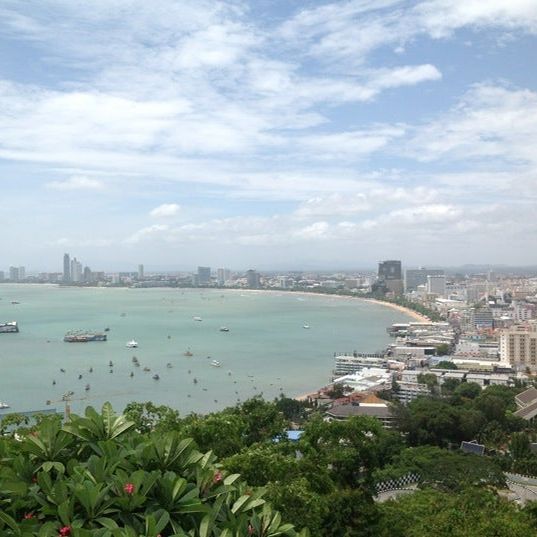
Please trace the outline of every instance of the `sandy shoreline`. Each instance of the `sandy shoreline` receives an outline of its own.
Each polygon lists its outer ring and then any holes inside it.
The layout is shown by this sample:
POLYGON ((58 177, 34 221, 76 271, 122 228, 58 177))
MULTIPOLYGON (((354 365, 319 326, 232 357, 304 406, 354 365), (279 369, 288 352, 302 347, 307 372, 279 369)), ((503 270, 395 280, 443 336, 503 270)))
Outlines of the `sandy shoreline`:
POLYGON ((429 318, 409 308, 393 303, 375 299, 343 295, 336 295, 303 291, 293 291, 264 289, 226 289, 226 292, 233 292, 259 294, 269 293, 276 294, 285 294, 301 296, 306 296, 326 298, 332 298, 340 300, 349 300, 365 302, 387 307, 391 309, 405 314, 420 322, 430 322, 429 318))

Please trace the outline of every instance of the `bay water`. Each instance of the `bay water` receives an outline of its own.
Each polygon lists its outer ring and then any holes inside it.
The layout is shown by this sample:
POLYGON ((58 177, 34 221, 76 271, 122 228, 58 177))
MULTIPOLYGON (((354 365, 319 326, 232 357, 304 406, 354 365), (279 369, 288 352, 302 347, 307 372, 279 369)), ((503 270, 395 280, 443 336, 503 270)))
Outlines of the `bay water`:
POLYGON ((129 401, 151 401, 178 409, 183 414, 216 411, 257 394, 270 400, 282 393, 293 396, 313 391, 329 382, 336 352, 374 352, 382 349, 390 342, 385 328, 393 322, 407 322, 411 319, 405 314, 383 306, 345 298, 284 292, 155 288, 149 289, 64 287, 52 285, 2 284, 0 288, 0 322, 18 320, 20 332, 16 334, 0 334, 0 401, 10 403, 9 412, 52 408, 63 409, 62 394, 74 391, 72 409, 78 413, 87 405, 99 407, 107 400, 120 412, 129 401), (68 330, 78 329, 101 331, 109 327, 107 342, 65 343, 62 338, 68 330), (132 338, 140 344, 135 350, 125 346, 132 338), (132 357, 137 357, 141 367, 135 367, 132 357), (213 360, 220 362, 220 367, 211 366, 213 360), (229 332, 220 331, 221 326, 229 328, 229 332), (184 356, 188 349, 194 356, 184 356))

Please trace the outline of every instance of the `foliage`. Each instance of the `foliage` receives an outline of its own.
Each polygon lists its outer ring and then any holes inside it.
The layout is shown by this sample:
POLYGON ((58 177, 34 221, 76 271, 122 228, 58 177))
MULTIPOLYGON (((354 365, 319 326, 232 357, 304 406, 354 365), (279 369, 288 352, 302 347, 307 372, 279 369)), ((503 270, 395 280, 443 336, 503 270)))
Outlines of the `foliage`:
MULTIPOLYGON (((439 362, 434 366, 437 369, 458 370, 458 366, 453 362, 447 360, 443 360, 439 362)), ((446 344, 442 344, 437 347, 437 353, 440 354, 440 349, 445 350, 442 355, 448 354, 446 353, 449 352, 449 346, 446 344)))
POLYGON ((423 490, 410 495, 406 495, 395 501, 390 501, 380 505, 381 516, 376 535, 380 537, 460 537, 481 537, 485 536, 504 537, 526 537, 535 533, 534 520, 530 514, 520 510, 516 505, 484 489, 468 488, 458 495, 432 490, 423 490))
POLYGON ((180 537, 224 537, 297 535, 292 526, 281 522, 281 515, 263 500, 264 489, 251 489, 236 475, 220 469, 213 454, 199 452, 191 439, 184 438, 177 432, 154 432, 150 436, 134 433, 135 423, 113 413, 110 403, 106 403, 100 414, 89 406, 84 416, 74 416, 63 426, 55 419, 43 420, 35 430, 19 440, 5 438, 0 441, 2 464, 0 471, 0 534, 4 536, 41 537, 68 535, 75 537, 127 537, 169 535, 180 537))

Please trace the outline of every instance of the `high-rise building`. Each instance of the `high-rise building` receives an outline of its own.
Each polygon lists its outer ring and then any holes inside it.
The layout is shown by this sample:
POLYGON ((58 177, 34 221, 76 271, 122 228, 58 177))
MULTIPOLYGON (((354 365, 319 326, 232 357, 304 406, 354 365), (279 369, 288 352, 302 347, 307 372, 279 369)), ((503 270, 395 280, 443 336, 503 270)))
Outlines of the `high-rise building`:
POLYGON ((24 266, 20 266, 18 267, 19 275, 18 273, 19 279, 20 280, 24 280, 26 277, 25 267, 24 266))
POLYGON ((441 297, 445 297, 446 293, 446 275, 427 275, 427 293, 437 295, 441 297))
POLYGON ((65 253, 63 259, 63 281, 67 283, 71 282, 71 266, 70 255, 67 253, 65 253))
POLYGON ((144 266, 143 264, 139 264, 138 267, 138 272, 137 276, 138 280, 143 280, 144 278, 144 266))
POLYGON ((247 286, 250 288, 259 288, 260 286, 260 276, 258 272, 254 270, 251 269, 246 272, 247 286))
POLYGON ((198 280, 198 285, 203 286, 203 285, 207 285, 210 283, 211 275, 211 271, 210 267, 205 267, 199 266, 197 270, 198 280))
POLYGON ((420 268, 418 269, 407 269, 405 272, 405 290, 407 292, 416 290, 418 286, 427 284, 427 276, 440 276, 445 274, 443 270, 435 269, 420 268))
POLYGON ((90 268, 91 267, 85 266, 83 272, 83 281, 87 283, 91 283, 93 280, 93 274, 90 268))
POLYGON ((218 268, 217 271, 217 284, 218 286, 222 286, 226 284, 230 279, 230 274, 231 276, 230 270, 226 268, 218 268))
POLYGON ((531 321, 501 331, 499 344, 500 356, 501 361, 510 363, 512 367, 518 370, 524 370, 528 368, 533 372, 537 371, 537 321, 531 321))
POLYGON ((402 280, 401 260, 387 260, 379 263, 378 270, 378 278, 385 281, 390 280, 402 280))
POLYGON ((9 277, 10 281, 15 282, 19 281, 19 268, 17 267, 10 266, 9 271, 9 277))
POLYGON ((82 281, 82 263, 78 261, 75 256, 71 261, 71 270, 70 268, 71 276, 71 281, 74 282, 78 282, 82 281))
POLYGON ((5 275, 4 271, 0 271, 0 281, 4 281, 5 279, 5 275))
POLYGON ((403 293, 403 286, 401 261, 397 260, 387 260, 379 263, 378 272, 378 280, 381 286, 385 288, 385 290, 392 292, 397 295, 403 293))

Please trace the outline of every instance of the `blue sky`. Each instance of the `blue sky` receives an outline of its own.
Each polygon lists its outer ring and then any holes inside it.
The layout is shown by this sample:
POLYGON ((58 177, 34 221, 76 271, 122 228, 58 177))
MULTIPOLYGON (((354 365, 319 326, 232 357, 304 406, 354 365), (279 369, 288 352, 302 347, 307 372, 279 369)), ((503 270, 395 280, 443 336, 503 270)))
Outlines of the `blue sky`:
POLYGON ((0 0, 0 223, 5 231, 0 238, 1 266, 25 265, 31 270, 60 270, 64 250, 99 270, 129 269, 143 262, 149 268, 191 268, 201 264, 238 268, 366 267, 383 258, 401 258, 406 266, 475 263, 537 264, 537 3, 533 0, 429 0, 409 2, 394 0, 307 1, 117 0, 38 0, 0 0))

